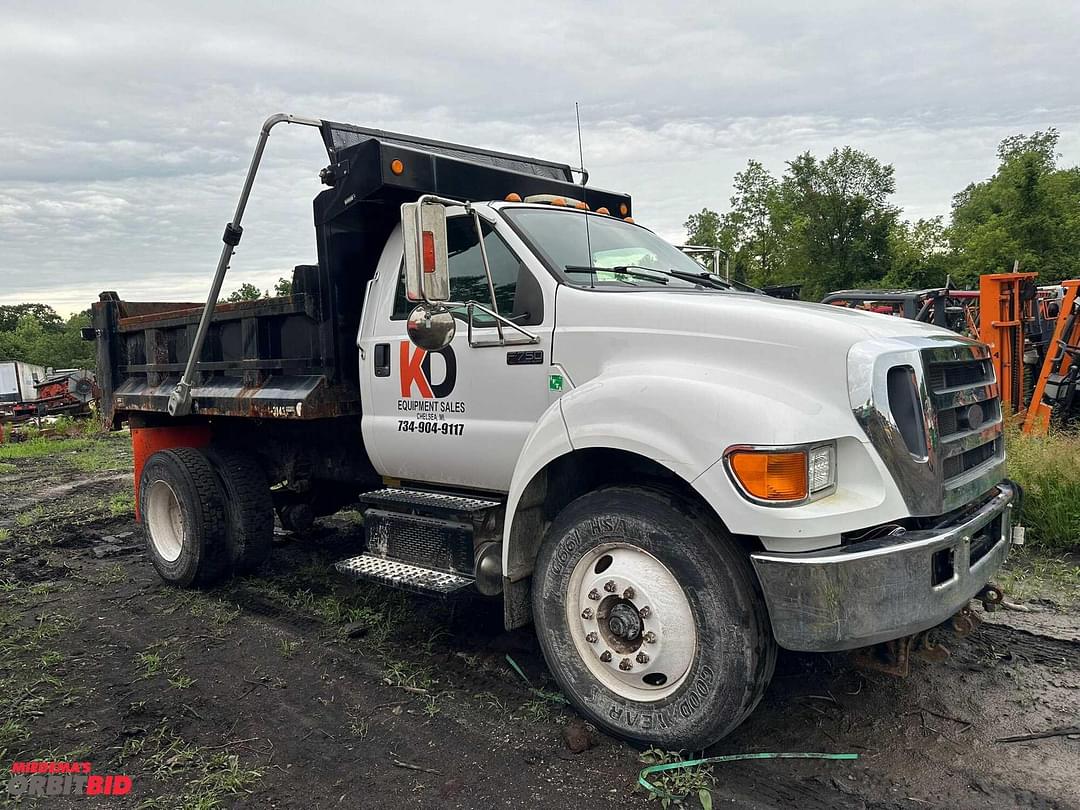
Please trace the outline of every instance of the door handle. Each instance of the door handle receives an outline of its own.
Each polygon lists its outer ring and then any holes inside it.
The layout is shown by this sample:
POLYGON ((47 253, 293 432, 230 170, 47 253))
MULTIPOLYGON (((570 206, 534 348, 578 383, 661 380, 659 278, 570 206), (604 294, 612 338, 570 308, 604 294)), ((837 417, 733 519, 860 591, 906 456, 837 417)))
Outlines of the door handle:
POLYGON ((390 343, 379 343, 374 346, 374 354, 373 358, 374 366, 374 375, 377 377, 389 377, 391 372, 390 357, 390 343))

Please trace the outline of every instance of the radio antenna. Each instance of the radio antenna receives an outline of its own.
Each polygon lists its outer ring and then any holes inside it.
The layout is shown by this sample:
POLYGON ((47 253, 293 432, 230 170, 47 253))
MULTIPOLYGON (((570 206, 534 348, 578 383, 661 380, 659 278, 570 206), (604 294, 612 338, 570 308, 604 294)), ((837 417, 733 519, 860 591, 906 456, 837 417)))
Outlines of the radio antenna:
MULTIPOLYGON (((587 204, 586 191, 587 173, 584 166, 579 103, 575 101, 575 111, 579 152, 579 168, 581 176, 582 202, 587 204)), ((585 218, 585 228, 588 256, 587 266, 592 267, 594 262, 591 246, 590 219, 588 209, 583 214, 585 218)), ((595 273, 590 273, 590 286, 595 287, 595 273)))

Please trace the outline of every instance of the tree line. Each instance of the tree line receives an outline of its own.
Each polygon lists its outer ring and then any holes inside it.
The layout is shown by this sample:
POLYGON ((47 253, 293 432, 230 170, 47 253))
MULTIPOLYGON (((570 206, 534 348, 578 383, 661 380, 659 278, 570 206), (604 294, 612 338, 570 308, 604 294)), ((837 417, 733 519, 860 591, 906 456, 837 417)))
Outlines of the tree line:
POLYGON ((51 368, 95 368, 95 343, 82 340, 81 328, 90 325, 90 311, 86 310, 64 319, 50 306, 38 303, 25 303, 14 305, 0 305, 0 361, 15 360, 51 368))
POLYGON ((1080 167, 1059 168, 1058 131, 1052 128, 1029 135, 1020 134, 1004 139, 997 148, 998 168, 991 178, 968 185, 953 197, 949 219, 939 216, 912 222, 901 218, 899 208, 891 201, 896 189, 894 167, 850 146, 835 148, 823 159, 806 152, 789 161, 779 179, 755 159, 735 175, 729 209, 722 213, 707 208, 687 218, 688 243, 720 248, 727 253, 732 277, 755 286, 801 284, 804 300, 819 300, 830 291, 852 288, 919 288, 944 286, 948 278, 958 288, 976 287, 980 274, 1010 271, 1017 260, 1023 270, 1038 271, 1040 284, 1080 276, 1080 167))

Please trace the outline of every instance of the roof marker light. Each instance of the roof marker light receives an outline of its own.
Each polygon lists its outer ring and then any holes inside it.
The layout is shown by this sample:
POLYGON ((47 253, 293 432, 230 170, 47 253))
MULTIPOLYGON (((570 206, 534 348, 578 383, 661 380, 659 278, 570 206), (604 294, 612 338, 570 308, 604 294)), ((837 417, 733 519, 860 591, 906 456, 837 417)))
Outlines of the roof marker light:
POLYGON ((605 207, 601 207, 596 210, 597 215, 598 214, 604 215, 608 215, 610 214, 609 210, 605 207))
POLYGON ((547 194, 534 194, 524 198, 524 203, 539 204, 547 204, 564 207, 568 206, 582 210, 588 210, 588 206, 585 202, 572 198, 547 194))
POLYGON ((513 202, 515 203, 522 202, 522 198, 517 192, 512 192, 507 194, 504 200, 508 202, 513 202))
POLYGON ((619 206, 619 211, 621 216, 626 217, 629 213, 629 207, 625 202, 621 202, 619 206))

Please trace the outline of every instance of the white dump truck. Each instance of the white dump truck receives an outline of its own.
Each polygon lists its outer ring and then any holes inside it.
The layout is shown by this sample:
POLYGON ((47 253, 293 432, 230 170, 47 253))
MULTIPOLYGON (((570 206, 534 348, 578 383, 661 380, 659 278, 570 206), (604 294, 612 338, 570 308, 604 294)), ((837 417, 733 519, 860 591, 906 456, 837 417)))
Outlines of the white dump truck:
POLYGON ((336 566, 343 574, 437 596, 501 599, 508 629, 533 623, 552 674, 578 711, 612 735, 671 748, 699 749, 723 737, 752 712, 770 681, 778 649, 833 651, 880 645, 904 656, 924 633, 966 610, 972 598, 1000 598, 988 583, 1007 555, 1019 490, 1004 478, 1003 426, 996 381, 986 347, 933 326, 868 313, 774 299, 734 289, 632 218, 631 197, 592 188, 583 173, 564 164, 326 121, 277 115, 265 123, 206 303, 127 302, 108 292, 93 307, 105 419, 131 424, 139 514, 150 560, 164 579, 185 587, 256 569, 269 552, 275 510, 284 526, 299 528, 350 503, 364 505, 364 546, 336 566), (314 207, 318 264, 296 267, 290 296, 216 305, 264 145, 276 123, 318 127, 330 157, 314 207))

